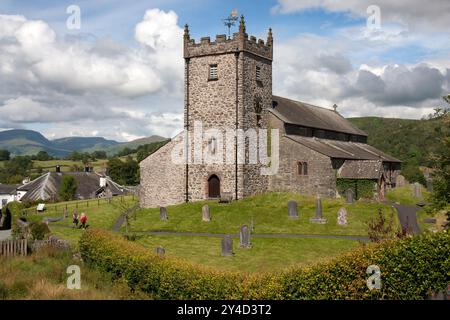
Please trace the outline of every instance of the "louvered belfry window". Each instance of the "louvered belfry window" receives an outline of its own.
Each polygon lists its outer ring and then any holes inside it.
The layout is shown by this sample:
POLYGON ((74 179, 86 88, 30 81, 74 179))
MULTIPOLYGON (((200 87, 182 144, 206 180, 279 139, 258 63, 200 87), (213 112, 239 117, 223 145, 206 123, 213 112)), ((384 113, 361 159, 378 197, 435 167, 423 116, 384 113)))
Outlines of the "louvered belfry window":
POLYGON ((217 80, 218 78, 218 68, 217 64, 212 64, 214 65, 210 65, 209 70, 209 80, 217 80))

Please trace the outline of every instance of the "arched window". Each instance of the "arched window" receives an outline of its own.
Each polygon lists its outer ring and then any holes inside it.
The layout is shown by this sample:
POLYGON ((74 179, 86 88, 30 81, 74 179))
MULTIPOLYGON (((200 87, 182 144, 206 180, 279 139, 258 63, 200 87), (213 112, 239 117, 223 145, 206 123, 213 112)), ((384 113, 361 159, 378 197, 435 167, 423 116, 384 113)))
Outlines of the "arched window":
POLYGON ((256 123, 258 128, 260 128, 262 125, 261 121, 262 119, 262 111, 261 100, 260 98, 256 98, 255 101, 255 105, 254 109, 256 117, 256 123))
POLYGON ((297 161, 297 171, 298 175, 304 175, 304 176, 308 175, 308 164, 307 162, 303 162, 299 161, 298 163, 297 161))

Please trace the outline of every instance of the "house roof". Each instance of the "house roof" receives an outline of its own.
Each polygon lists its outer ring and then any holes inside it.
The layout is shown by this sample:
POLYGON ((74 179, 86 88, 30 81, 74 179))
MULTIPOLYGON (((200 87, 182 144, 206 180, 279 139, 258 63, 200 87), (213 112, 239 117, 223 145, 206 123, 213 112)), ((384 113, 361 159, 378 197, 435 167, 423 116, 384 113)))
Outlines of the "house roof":
POLYGON ((0 194, 7 194, 9 195, 14 194, 19 186, 20 185, 14 185, 0 184, 0 194))
POLYGON ((363 143, 354 142, 323 139, 291 135, 286 135, 286 137, 307 147, 320 153, 333 158, 356 160, 379 160, 387 162, 401 162, 401 161, 367 144, 363 143))
POLYGON ((28 201, 47 200, 58 197, 58 196, 62 181, 64 175, 70 175, 74 177, 77 183, 77 190, 75 196, 78 199, 89 199, 100 190, 100 178, 104 177, 107 181, 107 185, 111 191, 113 195, 120 195, 124 193, 124 188, 113 181, 109 177, 105 177, 99 174, 90 172, 74 172, 66 173, 49 172, 18 188, 19 191, 28 191, 22 198, 21 201, 28 201))
POLYGON ((293 100, 277 96, 273 96, 274 106, 273 108, 268 108, 268 110, 282 120, 283 122, 307 127, 333 131, 356 135, 367 136, 367 133, 358 128, 342 116, 336 111, 293 100))
POLYGON ((383 168, 382 161, 376 160, 346 160, 337 173, 338 178, 359 179, 376 179, 378 180, 381 176, 383 172, 383 168))

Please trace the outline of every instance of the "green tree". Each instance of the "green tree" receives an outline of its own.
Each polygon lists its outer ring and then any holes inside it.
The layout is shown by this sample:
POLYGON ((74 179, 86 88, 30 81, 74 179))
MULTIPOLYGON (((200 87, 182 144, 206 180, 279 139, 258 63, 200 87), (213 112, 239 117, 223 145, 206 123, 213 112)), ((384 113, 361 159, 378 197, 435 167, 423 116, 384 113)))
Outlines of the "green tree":
POLYGON ((36 156, 36 159, 39 161, 47 161, 52 159, 52 157, 45 151, 39 151, 36 156))
POLYGON ((0 161, 6 161, 10 160, 10 153, 9 151, 4 149, 0 149, 0 161))
MULTIPOLYGON (((442 123, 440 127, 440 147, 432 156, 434 164, 433 181, 433 203, 435 207, 442 208, 450 204, 450 113, 446 112, 441 118, 442 123)), ((443 99, 450 104, 450 94, 443 99)))
POLYGON ((94 151, 91 155, 92 158, 99 159, 107 159, 107 153, 104 151, 94 151))
POLYGON ((125 185, 136 185, 138 182, 139 172, 138 174, 139 166, 137 162, 130 157, 129 156, 125 162, 116 157, 109 160, 107 166, 107 171, 109 176, 115 181, 120 184, 125 185))
POLYGON ((62 199, 66 201, 73 200, 75 196, 77 188, 77 183, 75 178, 71 175, 64 175, 62 181, 59 193, 59 195, 62 199))

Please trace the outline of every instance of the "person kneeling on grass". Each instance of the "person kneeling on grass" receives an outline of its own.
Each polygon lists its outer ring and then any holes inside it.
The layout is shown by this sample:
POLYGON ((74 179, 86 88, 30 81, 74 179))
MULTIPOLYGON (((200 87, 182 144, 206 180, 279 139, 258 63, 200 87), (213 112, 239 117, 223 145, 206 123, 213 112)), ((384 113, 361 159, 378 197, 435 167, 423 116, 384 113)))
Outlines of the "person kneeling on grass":
POLYGON ((80 218, 81 226, 84 229, 86 229, 87 225, 87 222, 88 218, 86 214, 84 213, 82 213, 80 218))

